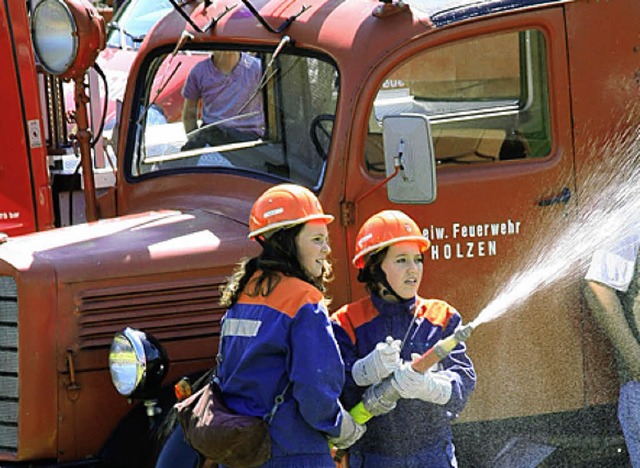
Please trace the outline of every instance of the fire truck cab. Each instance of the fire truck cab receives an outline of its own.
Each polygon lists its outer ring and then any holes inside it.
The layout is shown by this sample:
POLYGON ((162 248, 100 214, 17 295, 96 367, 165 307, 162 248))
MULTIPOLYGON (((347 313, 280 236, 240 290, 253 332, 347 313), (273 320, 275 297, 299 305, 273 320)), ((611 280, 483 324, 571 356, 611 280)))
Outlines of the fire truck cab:
MULTIPOLYGON (((222 314, 218 290, 239 260, 257 252, 258 246, 247 239, 249 211, 255 199, 272 184, 290 181, 312 189, 338 221, 330 225, 335 277, 329 291, 336 307, 364 295, 351 262, 357 230, 364 220, 382 208, 401 209, 417 221, 432 244, 426 256, 422 296, 447 299, 469 322, 523 270, 536 267, 525 260, 590 210, 580 199, 587 182, 603 163, 631 157, 606 143, 624 140, 638 128, 640 13, 635 0, 437 0, 381 3, 371 0, 287 2, 276 0, 186 2, 160 20, 145 38, 131 68, 118 125, 108 137, 116 143, 116 186, 88 203, 89 223, 9 238, 0 248, 0 338, 1 362, 0 460, 13 463, 52 462, 139 466, 154 460, 163 419, 174 402, 172 384, 183 375, 198 375, 213 365, 222 314), (222 51, 237 51, 260 67, 259 79, 230 119, 203 122, 199 129, 187 133, 182 122, 164 119, 154 108, 157 91, 173 84, 179 68, 203 61, 222 51), (130 326, 160 341, 170 366, 135 361, 123 387, 133 406, 113 387, 108 366, 112 337, 130 326), (143 385, 159 384, 157 391, 143 385)), ((509 306, 506 316, 482 325, 467 343, 478 374, 478 387, 454 427, 461 466, 509 466, 509 460, 540 455, 540 463, 575 466, 618 461, 626 455, 615 415, 617 384, 612 355, 582 301, 579 266, 561 280, 536 289, 509 306)), ((25 129, 23 146, 37 147, 25 129)))

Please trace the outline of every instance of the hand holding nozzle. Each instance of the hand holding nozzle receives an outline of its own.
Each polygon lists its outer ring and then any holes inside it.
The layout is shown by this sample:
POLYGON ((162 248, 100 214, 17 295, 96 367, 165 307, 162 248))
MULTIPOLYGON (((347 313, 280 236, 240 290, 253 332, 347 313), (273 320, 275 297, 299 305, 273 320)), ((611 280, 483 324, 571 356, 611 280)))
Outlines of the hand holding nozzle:
MULTIPOLYGON (((349 411, 355 422, 362 425, 369 421, 372 417, 388 413, 396 407, 398 399, 403 398, 398 389, 395 372, 393 376, 369 387, 363 395, 363 400, 349 411)), ((472 322, 456 329, 453 335, 439 341, 431 348, 412 362, 409 366, 414 374, 423 374, 439 361, 447 356, 459 343, 467 340, 476 325, 472 322)), ((441 401, 446 402, 450 397, 451 388, 449 383, 448 395, 446 387, 438 386, 437 390, 428 392, 434 403, 441 401)), ((345 452, 341 449, 335 453, 334 460, 340 462, 345 452)), ((392 345, 394 340, 389 336, 385 344, 392 345)), ((429 383, 438 384, 437 380, 429 383)), ((434 376, 428 377, 432 379, 438 379, 434 376)))
POLYGON ((338 437, 329 438, 330 447, 334 447, 339 450, 345 450, 356 442, 363 436, 366 431, 366 426, 357 422, 354 417, 343 409, 341 409, 342 415, 342 419, 340 429, 340 433, 338 437))
MULTIPOLYGON (((453 334, 439 341, 431 348, 410 364, 412 374, 407 370, 402 371, 406 374, 406 379, 402 377, 399 385, 396 375, 368 388, 364 395, 363 400, 349 411, 358 423, 363 424, 374 416, 384 414, 395 408, 398 400, 402 397, 401 392, 409 396, 406 383, 417 376, 413 374, 424 374, 441 360, 447 357, 459 343, 467 340, 475 328, 475 323, 471 323, 458 327, 453 334)), ((450 388, 447 396, 446 386, 438 385, 443 382, 431 381, 427 384, 432 384, 433 390, 428 391, 429 395, 417 394, 413 397, 420 398, 424 396, 430 399, 426 401, 440 402, 450 399, 450 388)), ((436 376, 429 376, 432 380, 436 376)))
POLYGON ((449 379, 441 374, 429 371, 422 373, 416 372, 410 363, 404 363, 399 370, 395 371, 391 381, 401 398, 408 399, 416 399, 440 405, 446 404, 450 399, 452 392, 452 385, 449 379))
POLYGON ((355 362, 352 369, 352 376, 357 385, 362 386, 367 386, 381 382, 385 378, 393 373, 401 365, 400 352, 400 340, 395 340, 389 335, 385 341, 377 344, 374 350, 361 359, 355 362))

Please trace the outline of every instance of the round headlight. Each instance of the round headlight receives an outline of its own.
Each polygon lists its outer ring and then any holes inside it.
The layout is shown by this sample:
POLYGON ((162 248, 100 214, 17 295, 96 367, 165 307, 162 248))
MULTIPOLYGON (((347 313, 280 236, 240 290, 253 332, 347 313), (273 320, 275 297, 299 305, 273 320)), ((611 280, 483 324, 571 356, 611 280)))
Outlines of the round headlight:
POLYGON ((36 6, 33 16, 33 30, 34 46, 44 69, 52 74, 61 74, 67 70, 76 56, 78 47, 77 28, 70 11, 62 1, 54 1, 44 0, 36 6))
POLYGON ((112 381, 117 391, 122 395, 133 398, 150 398, 155 396, 168 369, 168 361, 166 353, 158 341, 153 336, 145 334, 143 331, 127 328, 123 332, 117 333, 112 341, 109 357, 109 365, 112 381))
POLYGON ((80 78, 94 62, 98 54, 105 46, 105 31, 104 20, 94 7, 86 0, 41 0, 35 7, 32 17, 32 32, 34 48, 42 66, 49 73, 65 78, 80 78))

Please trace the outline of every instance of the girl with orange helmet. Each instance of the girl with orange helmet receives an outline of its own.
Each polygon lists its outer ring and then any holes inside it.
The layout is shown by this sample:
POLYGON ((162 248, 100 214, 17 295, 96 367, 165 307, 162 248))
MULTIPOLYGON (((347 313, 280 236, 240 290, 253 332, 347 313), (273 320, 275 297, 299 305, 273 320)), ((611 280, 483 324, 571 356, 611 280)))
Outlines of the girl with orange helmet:
POLYGON ((348 409, 361 401, 368 387, 390 378, 401 399, 377 408, 377 416, 367 422, 367 433, 350 448, 349 467, 457 467, 450 421, 460 413, 475 386, 476 374, 463 341, 433 369, 424 374, 414 371, 410 364, 414 354, 422 354, 442 339, 453 334, 462 321, 458 312, 444 301, 419 297, 418 291, 423 275, 423 258, 431 244, 413 220, 402 211, 386 210, 373 215, 362 225, 357 236, 353 263, 358 269, 358 280, 364 283, 369 295, 353 303, 344 306, 332 315, 334 330, 345 364, 348 378, 341 399, 348 409))
POLYGON ((222 322, 217 373, 225 401, 229 407, 238 413, 263 417, 273 413, 269 428, 272 441, 272 457, 264 467, 335 467, 330 454, 328 440, 337 447, 348 447, 364 433, 365 428, 355 422, 339 401, 344 382, 344 366, 332 330, 323 294, 331 270, 328 258, 330 251, 327 225, 334 217, 324 213, 319 201, 311 191, 298 185, 282 184, 270 188, 257 199, 251 211, 249 223, 249 237, 261 243, 262 253, 241 263, 222 291, 221 303, 228 308, 222 322), (283 396, 277 406, 273 403, 278 395, 283 396))

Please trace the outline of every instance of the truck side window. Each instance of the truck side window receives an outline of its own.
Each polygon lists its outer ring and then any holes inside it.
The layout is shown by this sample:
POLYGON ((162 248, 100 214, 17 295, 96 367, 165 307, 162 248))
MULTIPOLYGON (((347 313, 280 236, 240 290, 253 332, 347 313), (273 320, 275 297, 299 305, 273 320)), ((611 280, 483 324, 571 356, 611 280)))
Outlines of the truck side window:
POLYGON ((132 120, 138 124, 130 168, 133 178, 179 172, 237 172, 246 176, 291 181, 316 190, 321 186, 332 139, 333 123, 339 91, 339 77, 335 65, 328 58, 294 55, 286 50, 273 57, 272 50, 249 50, 179 50, 175 56, 169 50, 148 61, 145 80, 139 80, 137 113, 132 120))
POLYGON ((485 164, 501 161, 548 156, 551 148, 551 139, 545 39, 541 31, 527 30, 482 36, 429 50, 413 56, 390 74, 383 82, 377 94, 370 117, 368 137, 365 149, 365 160, 368 171, 373 173, 384 172, 384 160, 381 141, 381 123, 384 116, 405 113, 418 113, 428 116, 431 122, 436 158, 440 165, 485 164))

